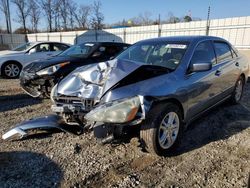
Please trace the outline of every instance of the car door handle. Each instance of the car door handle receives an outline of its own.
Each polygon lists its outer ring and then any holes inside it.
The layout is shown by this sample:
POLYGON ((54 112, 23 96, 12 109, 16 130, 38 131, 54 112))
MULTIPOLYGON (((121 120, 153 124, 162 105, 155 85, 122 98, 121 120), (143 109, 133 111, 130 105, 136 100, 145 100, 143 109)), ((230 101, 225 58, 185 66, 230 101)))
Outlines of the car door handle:
POLYGON ((46 54, 49 56, 54 55, 52 53, 48 53, 50 54, 46 54))
POLYGON ((221 71, 219 70, 218 69, 215 73, 216 76, 220 76, 221 75, 221 71))
POLYGON ((237 66, 238 68, 239 64, 238 61, 237 63, 236 61, 235 66, 237 66))

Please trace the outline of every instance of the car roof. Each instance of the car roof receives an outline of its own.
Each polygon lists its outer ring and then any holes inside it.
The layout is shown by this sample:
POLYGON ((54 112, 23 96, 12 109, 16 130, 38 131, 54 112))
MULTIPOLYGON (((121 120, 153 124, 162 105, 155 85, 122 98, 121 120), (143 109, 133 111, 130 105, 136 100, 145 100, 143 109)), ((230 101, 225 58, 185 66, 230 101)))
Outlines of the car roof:
POLYGON ((31 43, 35 45, 35 44, 48 43, 55 43, 64 44, 70 46, 72 45, 66 43, 54 41, 37 41, 35 42, 29 42, 31 43))
POLYGON ((224 41, 226 40, 219 37, 209 36, 172 36, 168 37, 162 37, 150 39, 144 40, 139 42, 145 43, 143 42, 147 42, 164 41, 170 41, 174 42, 178 41, 182 42, 180 41, 187 42, 197 42, 203 40, 219 40, 224 41))
POLYGON ((131 45, 131 44, 120 42, 82 42, 84 43, 75 44, 77 45, 86 44, 90 43, 89 44, 101 45, 104 44, 108 44, 113 45, 111 44, 124 45, 131 45))

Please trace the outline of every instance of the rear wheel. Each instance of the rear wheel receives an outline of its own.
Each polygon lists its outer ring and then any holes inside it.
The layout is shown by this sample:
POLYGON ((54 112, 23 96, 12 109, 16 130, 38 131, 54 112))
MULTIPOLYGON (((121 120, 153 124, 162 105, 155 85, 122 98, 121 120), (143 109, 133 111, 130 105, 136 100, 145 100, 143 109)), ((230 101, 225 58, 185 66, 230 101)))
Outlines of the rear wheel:
POLYGON ((235 85, 235 88, 233 93, 231 97, 231 99, 232 103, 237 104, 239 103, 242 97, 244 85, 244 78, 241 76, 237 81, 235 85))
POLYGON ((4 64, 2 68, 2 75, 6 78, 18 78, 20 74, 21 70, 21 65, 15 62, 11 62, 4 64))
POLYGON ((174 104, 170 103, 165 103, 167 104, 161 105, 161 104, 156 106, 149 112, 149 116, 141 126, 140 135, 143 147, 149 152, 158 154, 159 155, 167 155, 174 151, 179 141, 183 131, 183 127, 182 116, 181 112, 178 106, 174 104))

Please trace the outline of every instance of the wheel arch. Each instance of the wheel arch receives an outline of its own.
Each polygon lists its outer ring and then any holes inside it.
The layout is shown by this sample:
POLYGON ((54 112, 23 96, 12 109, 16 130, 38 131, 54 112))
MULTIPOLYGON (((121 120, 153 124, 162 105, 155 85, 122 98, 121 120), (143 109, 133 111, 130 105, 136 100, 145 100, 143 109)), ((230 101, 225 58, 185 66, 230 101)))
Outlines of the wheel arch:
POLYGON ((19 65, 21 68, 22 70, 23 66, 19 61, 15 60, 8 60, 6 61, 3 63, 2 62, 1 68, 5 65, 10 63, 14 63, 19 65))
POLYGON ((181 112, 182 116, 182 118, 183 122, 185 119, 185 113, 184 108, 182 104, 178 99, 174 98, 168 98, 166 99, 158 100, 154 102, 153 103, 151 108, 162 103, 172 103, 178 106, 181 112))
POLYGON ((242 77, 244 82, 244 84, 245 84, 247 80, 246 79, 246 75, 243 73, 241 73, 240 77, 242 77))

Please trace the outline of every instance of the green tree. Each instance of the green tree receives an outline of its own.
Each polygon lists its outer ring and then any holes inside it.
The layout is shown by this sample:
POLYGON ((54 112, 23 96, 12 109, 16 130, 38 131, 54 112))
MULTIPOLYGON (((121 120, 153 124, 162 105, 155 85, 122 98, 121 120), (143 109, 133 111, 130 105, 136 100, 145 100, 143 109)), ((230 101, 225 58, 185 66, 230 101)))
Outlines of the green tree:
POLYGON ((187 15, 184 17, 184 21, 187 22, 191 22, 192 20, 193 19, 189 16, 187 15))

